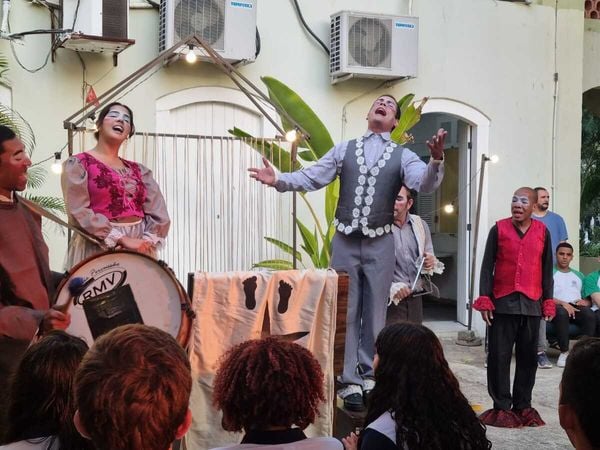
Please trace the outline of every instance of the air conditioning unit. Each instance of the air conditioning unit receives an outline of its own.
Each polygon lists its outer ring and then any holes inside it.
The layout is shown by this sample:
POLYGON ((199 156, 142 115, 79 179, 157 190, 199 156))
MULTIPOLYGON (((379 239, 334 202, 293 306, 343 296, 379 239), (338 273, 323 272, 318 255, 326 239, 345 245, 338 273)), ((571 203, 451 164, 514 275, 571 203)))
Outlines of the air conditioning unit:
POLYGON ((332 84, 354 77, 390 79, 404 77, 416 77, 418 64, 418 18, 414 17, 383 15, 349 11, 341 11, 331 16, 331 31, 330 72, 332 84))
MULTIPOLYGON (((257 0, 161 0, 160 6, 159 35, 159 51, 161 52, 171 47, 181 40, 191 35, 197 35, 213 48, 220 56, 231 62, 251 62, 255 60, 256 52, 256 16, 257 0)), ((201 49, 197 49, 198 55, 202 60, 211 61, 201 49)), ((177 51, 186 54, 188 49, 183 47, 177 51)))
POLYGON ((62 29, 73 29, 73 33, 82 35, 113 39, 116 40, 127 40, 129 35, 128 31, 129 25, 129 0, 62 0, 62 29))

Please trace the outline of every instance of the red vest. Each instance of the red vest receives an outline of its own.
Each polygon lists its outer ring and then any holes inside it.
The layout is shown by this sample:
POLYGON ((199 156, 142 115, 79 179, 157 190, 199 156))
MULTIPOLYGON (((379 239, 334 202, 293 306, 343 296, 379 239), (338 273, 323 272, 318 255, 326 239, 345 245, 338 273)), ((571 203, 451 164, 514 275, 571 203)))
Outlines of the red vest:
POLYGON ((545 242, 546 226, 540 221, 532 220, 529 228, 521 239, 510 218, 497 221, 498 238, 497 251, 495 266, 493 292, 495 298, 499 298, 518 291, 534 301, 539 301, 542 295, 542 258, 545 242))

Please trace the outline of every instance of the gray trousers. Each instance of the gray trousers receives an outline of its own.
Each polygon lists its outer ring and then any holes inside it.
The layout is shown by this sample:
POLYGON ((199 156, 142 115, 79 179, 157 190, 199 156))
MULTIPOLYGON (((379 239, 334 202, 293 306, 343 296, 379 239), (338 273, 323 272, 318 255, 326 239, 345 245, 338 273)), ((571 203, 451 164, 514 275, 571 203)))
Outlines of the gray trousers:
POLYGON ((353 384, 362 385, 362 379, 373 378, 373 360, 377 335, 385 325, 387 304, 395 263, 394 239, 392 233, 373 238, 367 238, 359 236, 348 236, 337 232, 332 241, 332 267, 337 270, 347 272, 349 276, 348 305, 344 361, 344 369, 341 380, 344 384, 353 384))
POLYGON ((545 351, 547 343, 547 335, 546 328, 547 322, 542 318, 540 321, 538 339, 537 348, 537 352, 540 353, 545 351))

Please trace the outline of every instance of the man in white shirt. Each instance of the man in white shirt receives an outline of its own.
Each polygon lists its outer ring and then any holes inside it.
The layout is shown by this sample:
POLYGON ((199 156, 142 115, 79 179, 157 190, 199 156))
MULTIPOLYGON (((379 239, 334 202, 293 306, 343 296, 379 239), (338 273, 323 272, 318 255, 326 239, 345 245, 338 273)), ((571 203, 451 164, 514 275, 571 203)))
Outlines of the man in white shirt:
POLYGON ((573 248, 569 243, 563 242, 557 245, 556 254, 556 264, 553 275, 554 281, 554 301, 556 305, 556 315, 552 321, 556 331, 559 346, 561 353, 558 359, 557 367, 565 367, 569 351, 569 324, 573 323, 579 326, 582 336, 593 336, 595 332, 596 322, 595 316, 588 303, 582 299, 582 293, 584 274, 570 268, 570 264, 573 258, 573 248))

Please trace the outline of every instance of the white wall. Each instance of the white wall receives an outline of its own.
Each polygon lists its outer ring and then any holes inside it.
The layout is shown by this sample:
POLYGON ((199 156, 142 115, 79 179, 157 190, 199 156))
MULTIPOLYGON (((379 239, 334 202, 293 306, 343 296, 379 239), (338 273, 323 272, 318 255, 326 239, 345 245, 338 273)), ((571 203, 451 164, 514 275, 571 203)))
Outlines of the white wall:
POLYGON ((585 19, 584 46, 583 77, 583 92, 600 86, 600 20, 596 19, 585 19))
MULTIPOLYGON (((555 1, 541 0, 530 6, 500 1, 480 0, 414 0, 413 14, 420 17, 419 77, 371 92, 380 82, 371 80, 353 80, 333 86, 329 84, 327 56, 301 27, 290 2, 278 0, 260 0, 258 7, 258 25, 262 40, 262 50, 256 62, 242 68, 244 74, 260 86, 260 75, 275 76, 294 88, 322 118, 336 141, 343 134, 351 138, 364 130, 366 113, 372 99, 381 92, 389 91, 398 96, 412 91, 418 96, 450 98, 470 105, 490 117, 489 151, 500 156, 501 162, 490 171, 486 201, 489 205, 484 221, 486 228, 498 218, 508 215, 508 201, 513 190, 520 185, 544 185, 555 188, 553 209, 565 216, 572 237, 577 234, 578 202, 571 201, 579 195, 579 160, 581 91, 584 32, 582 5, 572 0, 559 0, 557 46, 557 65, 559 76, 555 168, 554 172, 551 154, 552 143, 555 1), (343 127, 341 113, 346 104, 348 122, 343 127)), ((82 105, 82 68, 74 52, 59 49, 56 61, 34 75, 27 74, 14 63, 7 41, 1 41, 0 50, 10 58, 14 106, 31 122, 38 139, 37 158, 47 157, 67 140, 61 122, 82 105)), ((92 83, 104 76, 95 86, 98 95, 157 55, 158 13, 151 9, 131 10, 131 36, 137 44, 120 55, 118 68, 111 70, 113 60, 109 56, 84 54, 87 82, 92 83)), ((134 108, 138 130, 155 129, 155 100, 169 93, 191 87, 212 85, 231 86, 231 82, 208 64, 189 65, 178 63, 163 69, 123 99, 134 108)), ((325 0, 317 2, 300 0, 305 18, 319 36, 328 44, 329 15, 343 9, 406 15, 409 0, 368 2, 356 0, 325 0)), ((12 2, 11 22, 13 31, 49 27, 49 19, 44 9, 25 2, 12 2)), ((17 52, 29 66, 42 62, 49 45, 48 36, 27 38, 24 46, 16 46, 17 52)), ((52 265, 61 265, 64 249, 64 239, 51 238, 52 265)), ((47 192, 59 193, 58 180, 49 176, 47 192)))

